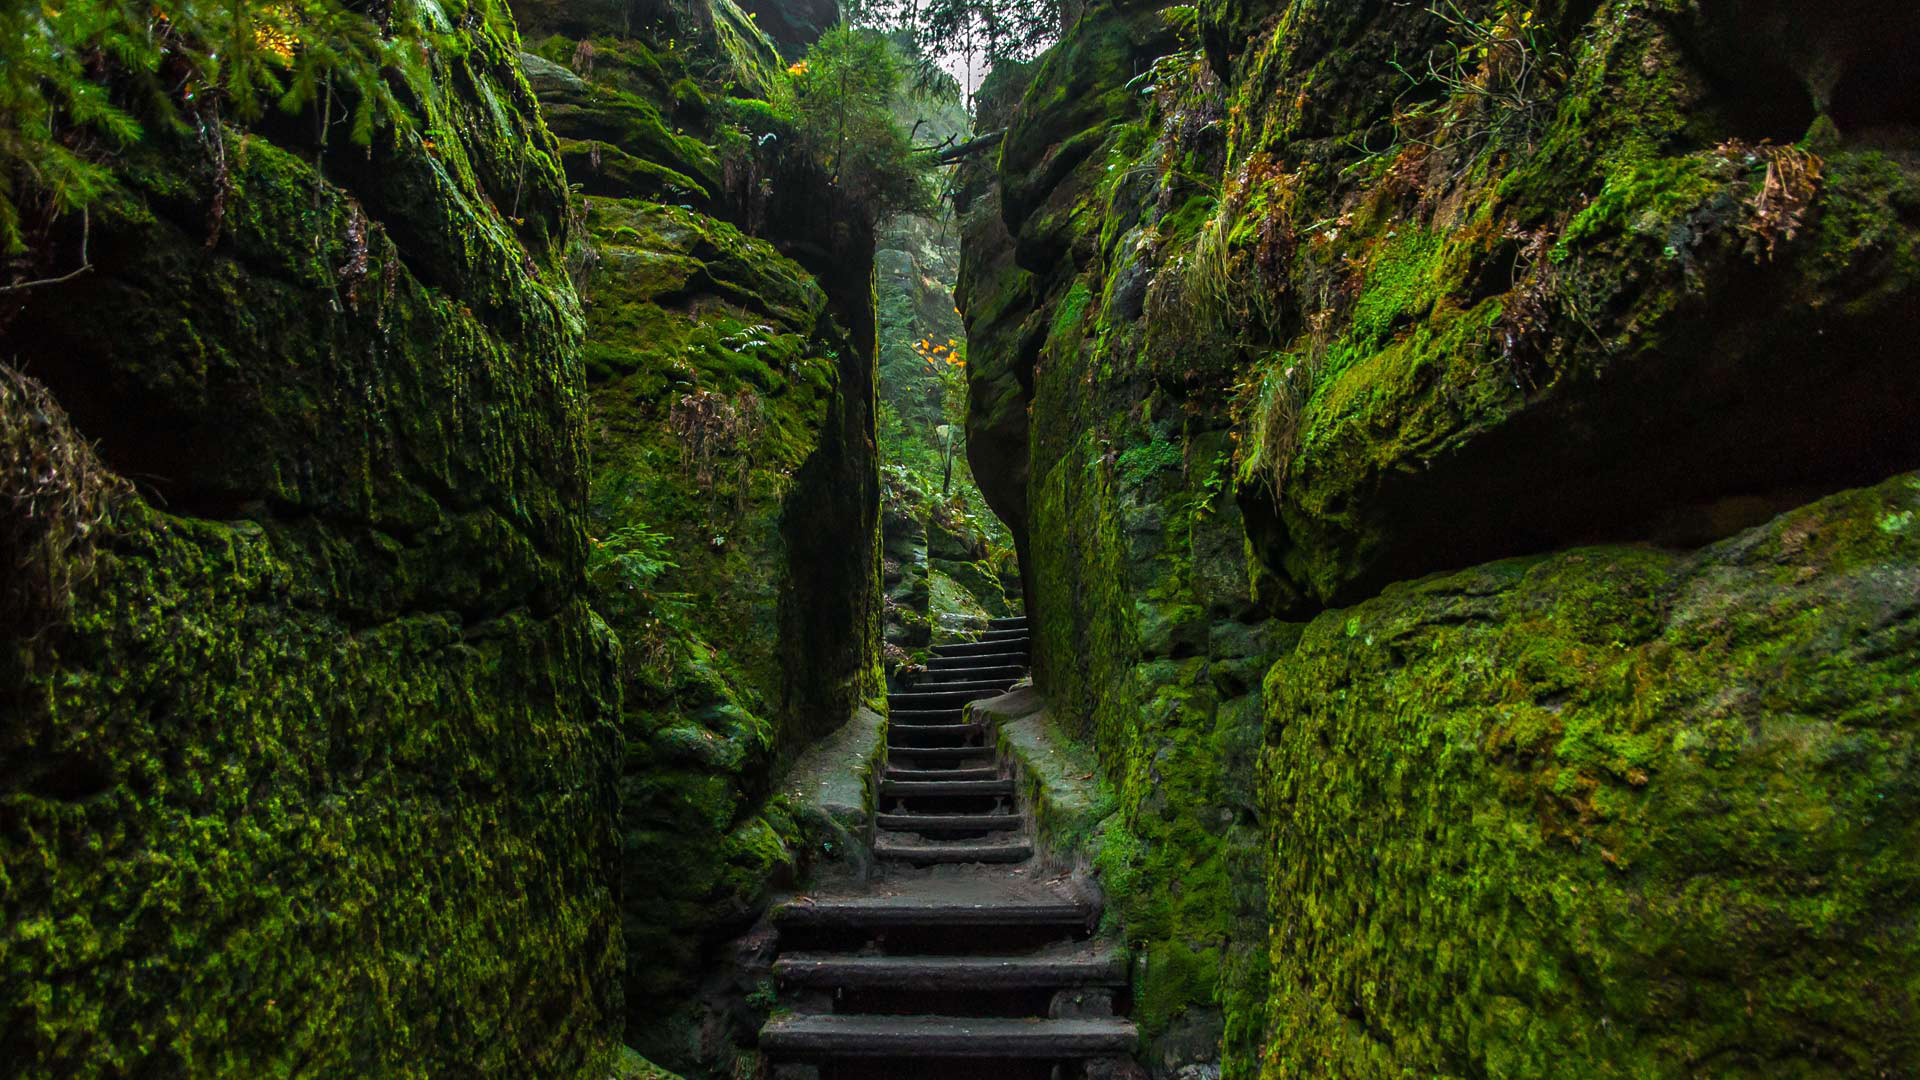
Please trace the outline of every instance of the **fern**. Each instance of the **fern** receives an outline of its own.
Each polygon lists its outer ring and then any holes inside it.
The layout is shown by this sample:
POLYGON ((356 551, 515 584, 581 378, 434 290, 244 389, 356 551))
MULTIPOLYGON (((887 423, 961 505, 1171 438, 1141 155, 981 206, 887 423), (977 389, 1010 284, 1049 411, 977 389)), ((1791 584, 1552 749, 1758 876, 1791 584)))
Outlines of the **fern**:
POLYGON ((603 595, 658 615, 675 614, 684 604, 684 595, 659 591, 654 588, 661 575, 679 566, 668 557, 671 538, 666 534, 654 531, 641 524, 621 526, 605 538, 593 542, 590 548, 587 569, 588 579, 603 595))

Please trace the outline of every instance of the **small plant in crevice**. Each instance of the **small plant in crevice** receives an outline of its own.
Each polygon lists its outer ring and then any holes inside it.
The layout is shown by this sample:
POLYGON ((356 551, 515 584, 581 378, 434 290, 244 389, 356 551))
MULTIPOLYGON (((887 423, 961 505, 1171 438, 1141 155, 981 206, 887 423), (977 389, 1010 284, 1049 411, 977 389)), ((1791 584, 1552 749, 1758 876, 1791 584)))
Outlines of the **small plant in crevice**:
POLYGON ((1250 439, 1240 449, 1241 477, 1261 476, 1276 503, 1289 476, 1309 404, 1332 363, 1352 357, 1350 349, 1335 353, 1342 327, 1348 326, 1370 271, 1364 258, 1343 253, 1338 234, 1352 223, 1344 216, 1312 227, 1299 247, 1295 292, 1301 309, 1300 332, 1291 346, 1269 363, 1258 381, 1243 385, 1236 412, 1249 418, 1250 439))
POLYGON ((1289 290, 1287 273, 1298 243, 1294 222, 1294 203, 1298 187, 1298 179, 1265 153, 1251 156, 1225 184, 1212 214, 1203 222, 1189 251, 1179 259, 1187 296, 1198 316, 1223 329, 1276 331, 1283 321, 1282 301, 1289 290))
POLYGON ((1728 159, 1740 159, 1756 167, 1765 167, 1761 185, 1749 204, 1754 219, 1745 227, 1757 240, 1760 254, 1765 261, 1772 261, 1780 244, 1794 240, 1805 223, 1806 214, 1818 192, 1825 163, 1815 154, 1796 146, 1783 146, 1764 141, 1755 145, 1735 140, 1721 144, 1714 152, 1728 159))
POLYGON ((668 427, 680 444, 683 468, 701 489, 716 499, 721 460, 736 455, 736 500, 744 507, 753 455, 742 451, 761 430, 764 422, 760 399, 751 389, 742 389, 730 397, 704 388, 682 396, 669 408, 668 427))
POLYGON ((1159 210, 1163 216, 1173 208, 1184 187, 1175 178, 1205 184, 1216 172, 1225 148, 1226 94, 1224 85, 1200 49, 1172 52, 1155 60, 1150 68, 1127 85, 1141 84, 1139 92, 1152 98, 1152 127, 1160 134, 1158 160, 1146 159, 1146 167, 1155 169, 1159 178, 1159 210))
MULTIPOLYGON (((585 298, 585 288, 601 259, 599 247, 592 241, 587 222, 592 209, 591 202, 584 194, 584 186, 578 183, 569 185, 570 196, 565 205, 567 245, 564 254, 564 270, 575 291, 585 298)), ((621 240, 620 232, 631 234, 637 239, 637 234, 630 228, 615 231, 614 240, 621 240)))
POLYGON ((603 538, 590 538, 586 575, 601 600, 602 614, 619 616, 625 631, 622 638, 626 671, 661 670, 667 665, 672 641, 671 625, 686 613, 691 601, 687 594, 660 590, 656 586, 663 575, 679 566, 668 557, 671 537, 637 523, 617 528, 603 538))
POLYGON ((1396 142, 1420 144, 1459 158, 1461 174, 1489 150, 1503 146, 1530 149, 1554 113, 1551 91, 1564 61, 1545 24, 1532 9, 1514 5, 1484 17, 1469 15, 1456 0, 1436 0, 1426 10, 1447 27, 1451 40, 1410 66, 1396 58, 1388 62, 1407 79, 1409 93, 1436 94, 1437 98, 1404 107, 1395 113, 1396 142))
POLYGON ((1246 389, 1251 392, 1251 446, 1244 448, 1243 472, 1262 477, 1275 504, 1280 502, 1298 444, 1306 406, 1318 385, 1324 367, 1333 312, 1324 309, 1309 317, 1308 343, 1304 350, 1284 357, 1246 389))
POLYGON ((761 979, 752 991, 747 994, 745 1000, 749 1008, 761 1013, 770 1013, 778 1003, 778 995, 773 979, 761 979))
POLYGON ((1513 273, 1515 288, 1494 329, 1498 345, 1516 390, 1527 394, 1539 387, 1543 375, 1539 369, 1545 357, 1551 317, 1559 289, 1559 271, 1551 256, 1557 230, 1542 228, 1530 232, 1510 231, 1511 238, 1520 242, 1513 273))
POLYGON ((1182 447, 1171 440, 1160 438, 1130 448, 1118 454, 1115 461, 1115 475, 1127 489, 1138 489, 1158 473, 1178 468, 1184 469, 1185 457, 1182 447))

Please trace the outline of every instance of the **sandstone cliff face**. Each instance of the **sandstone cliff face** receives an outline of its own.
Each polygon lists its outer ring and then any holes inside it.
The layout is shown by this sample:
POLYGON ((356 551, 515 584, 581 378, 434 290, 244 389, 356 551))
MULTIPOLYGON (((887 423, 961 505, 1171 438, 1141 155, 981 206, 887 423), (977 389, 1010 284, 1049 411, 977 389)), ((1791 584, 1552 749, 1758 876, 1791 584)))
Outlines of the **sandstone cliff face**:
POLYGON ((1920 475, 1906 474, 1872 488, 1844 492, 1693 552, 1602 546, 1498 563, 1391 587, 1377 598, 1317 617, 1267 678, 1273 970, 1268 1072, 1387 1076, 1406 1070, 1497 1075, 1900 1075, 1920 1057, 1913 821, 1918 810, 1914 660, 1920 641, 1920 475))
POLYGON ((794 754, 880 693, 879 493, 874 455, 875 361, 871 236, 814 213, 825 183, 760 96, 779 55, 738 8, 728 1, 652 13, 584 14, 572 5, 524 5, 527 68, 586 209, 580 290, 586 313, 594 605, 623 642, 620 902, 627 943, 627 1039, 650 1060, 697 1075, 731 1075, 758 1022, 730 943, 751 928, 773 889, 821 854, 776 784, 794 754))
POLYGON ((401 89, 410 125, 353 146, 341 122, 320 142, 321 112, 240 127, 204 113, 202 130, 156 128, 118 160, 118 192, 89 212, 88 273, 5 297, 5 356, 47 389, 8 377, 0 394, 9 574, 0 666, 0 1045, 16 1075, 58 1078, 121 1075, 603 1076, 620 1031, 620 935, 614 899, 617 682, 611 640, 582 597, 587 452, 579 308, 562 261, 571 234, 557 152, 519 70, 511 21, 451 4, 445 41, 401 89))
POLYGON ((1907 72, 1891 58, 1920 34, 1911 14, 1869 4, 1839 12, 1658 3, 1428 6, 1255 2, 1097 9, 1036 66, 991 177, 976 176, 961 289, 973 344, 972 454, 983 486, 1025 547, 1043 686, 1097 751, 1119 809, 1096 853, 1144 961, 1135 995, 1156 1071, 1223 1058, 1229 1074, 1540 1073, 1558 1052, 1593 1074, 1682 1075, 1709 1059, 1741 1074, 1912 1068, 1911 999, 1883 933, 1916 919, 1906 885, 1824 872, 1825 865, 1890 866, 1913 857, 1912 841, 1871 806, 1910 787, 1913 704, 1893 673, 1915 666, 1908 481, 1778 513, 1915 466, 1920 390, 1898 331, 1920 294, 1920 170, 1907 72), (1764 993, 1754 972, 1783 951, 1828 956, 1886 994, 1823 994, 1823 976, 1783 970, 1764 993), (1872 657, 1840 675, 1813 657, 1854 651, 1872 657), (1708 915, 1709 895, 1741 914, 1708 915))

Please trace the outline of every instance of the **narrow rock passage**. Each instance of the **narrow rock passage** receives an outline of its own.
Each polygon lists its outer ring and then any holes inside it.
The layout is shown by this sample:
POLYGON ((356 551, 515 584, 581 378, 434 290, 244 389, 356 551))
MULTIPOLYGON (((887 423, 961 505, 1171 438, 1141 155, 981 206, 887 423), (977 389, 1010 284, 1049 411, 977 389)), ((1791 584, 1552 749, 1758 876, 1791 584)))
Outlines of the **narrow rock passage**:
POLYGON ((1091 940, 1100 910, 1068 872, 1052 872, 1036 859, 1030 817, 985 727, 965 720, 966 702, 998 695, 1024 676, 1029 662, 1026 619, 997 619, 979 642, 935 647, 927 673, 890 697, 888 760, 879 785, 874 847, 881 871, 859 892, 802 896, 775 911, 781 950, 774 971, 796 1012, 777 1016, 761 1030, 760 1043, 782 1080, 900 1077, 1060 1080, 1086 1075, 1087 1061, 1126 1055, 1137 1041, 1133 1023, 1114 1014, 1127 978, 1126 954, 1116 946, 1091 940))

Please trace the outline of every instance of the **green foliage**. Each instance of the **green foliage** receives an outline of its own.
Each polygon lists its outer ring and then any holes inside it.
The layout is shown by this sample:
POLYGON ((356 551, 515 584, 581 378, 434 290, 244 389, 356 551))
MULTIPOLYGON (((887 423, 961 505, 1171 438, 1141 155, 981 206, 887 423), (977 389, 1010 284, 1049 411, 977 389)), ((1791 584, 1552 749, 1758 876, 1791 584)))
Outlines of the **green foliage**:
POLYGON ((918 50, 933 59, 965 58, 970 63, 986 69, 1003 62, 1031 60, 1056 39, 1061 27, 1062 10, 1059 0, 855 0, 846 7, 847 18, 860 25, 896 27, 912 40, 918 50))
POLYGON ((770 98, 778 110, 791 117, 801 144, 828 176, 842 202, 841 211, 859 214, 871 225, 900 212, 926 208, 930 203, 927 180, 928 162, 914 154, 906 134, 894 120, 892 106, 903 85, 904 65, 894 48, 880 33, 843 27, 826 32, 788 72, 788 78, 777 84, 770 98))
POLYGON ((876 430, 884 493, 888 501, 929 506, 937 521, 954 532, 984 534, 992 558, 1012 560, 1012 539, 1005 526, 991 510, 973 480, 967 463, 963 428, 953 423, 952 482, 946 485, 947 455, 937 434, 904 420, 892 404, 883 400, 877 405, 876 430))
POLYGON ((670 556, 673 537, 636 521, 616 527, 606 538, 591 541, 587 562, 587 579, 595 591, 595 605, 600 614, 621 630, 628 670, 660 671, 670 659, 673 639, 686 636, 680 629, 690 608, 690 593, 663 591, 655 587, 662 575, 680 566, 670 556))
POLYGON ((587 568, 588 578, 604 595, 644 600, 651 606, 660 598, 651 589, 660 575, 679 565, 668 557, 671 537, 639 523, 621 525, 604 539, 596 541, 590 546, 587 568))
POLYGON ((421 69, 426 49, 457 50, 460 41, 440 19, 492 17, 483 0, 478 11, 417 10, 413 0, 399 0, 380 18, 371 17, 338 0, 186 0, 161 7, 134 0, 77 0, 58 6, 11 0, 0 7, 0 39, 8 42, 6 64, 0 67, 0 245, 14 255, 26 251, 32 226, 85 207, 110 192, 114 181, 103 163, 114 150, 139 139, 149 125, 201 126, 225 106, 242 119, 257 117, 270 103, 292 113, 318 106, 326 120, 346 119, 353 141, 365 145, 381 125, 406 122, 385 68, 421 69))
POLYGON ((619 1056, 615 1064, 614 1080, 682 1080, 677 1074, 671 1073, 654 1065, 629 1047, 622 1046, 619 1050, 619 1056))
POLYGON ((777 82, 778 54, 770 41, 754 26, 750 17, 732 0, 709 0, 709 2, 686 5, 690 21, 696 24, 703 20, 710 22, 712 50, 717 53, 728 85, 747 93, 764 94, 777 82))

